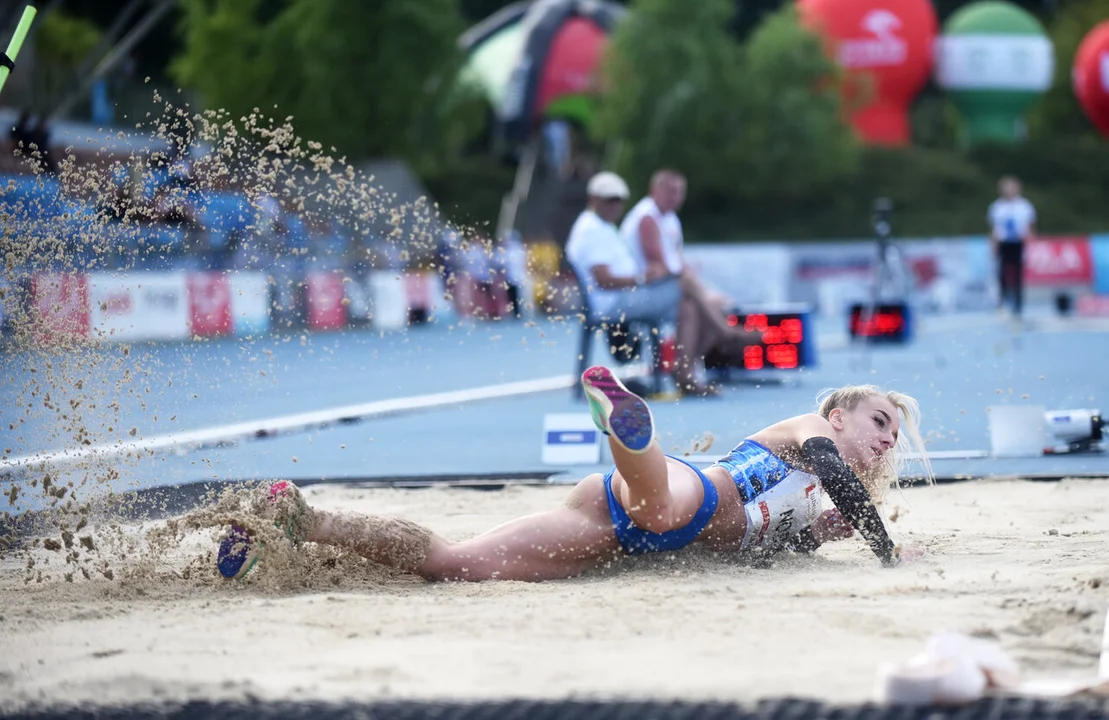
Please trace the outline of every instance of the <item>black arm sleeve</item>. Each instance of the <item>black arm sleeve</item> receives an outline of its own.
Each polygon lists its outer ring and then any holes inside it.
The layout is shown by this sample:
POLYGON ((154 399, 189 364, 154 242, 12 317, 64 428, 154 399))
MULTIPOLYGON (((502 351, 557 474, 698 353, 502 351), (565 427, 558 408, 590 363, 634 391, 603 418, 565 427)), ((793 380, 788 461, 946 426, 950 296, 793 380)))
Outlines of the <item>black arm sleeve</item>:
POLYGON ((825 489, 839 511, 858 532, 867 540, 875 554, 887 565, 896 564, 894 546, 877 511, 874 507, 867 491, 855 474, 842 459, 833 441, 825 437, 814 437, 805 441, 802 446, 802 457, 812 471, 820 478, 825 489))

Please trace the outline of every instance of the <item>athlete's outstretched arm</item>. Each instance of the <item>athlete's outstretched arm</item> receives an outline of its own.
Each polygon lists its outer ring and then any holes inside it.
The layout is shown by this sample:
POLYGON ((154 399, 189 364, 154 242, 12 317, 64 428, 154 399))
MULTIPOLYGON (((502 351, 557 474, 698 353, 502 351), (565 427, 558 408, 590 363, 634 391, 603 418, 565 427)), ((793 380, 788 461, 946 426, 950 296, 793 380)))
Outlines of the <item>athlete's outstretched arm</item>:
POLYGON ((820 477, 823 485, 836 507, 854 528, 859 531, 868 542, 874 552, 886 566, 896 565, 899 561, 894 544, 887 532, 880 516, 875 508, 867 491, 857 476, 843 460, 833 441, 829 437, 819 436, 806 439, 801 447, 802 457, 811 470, 820 477))

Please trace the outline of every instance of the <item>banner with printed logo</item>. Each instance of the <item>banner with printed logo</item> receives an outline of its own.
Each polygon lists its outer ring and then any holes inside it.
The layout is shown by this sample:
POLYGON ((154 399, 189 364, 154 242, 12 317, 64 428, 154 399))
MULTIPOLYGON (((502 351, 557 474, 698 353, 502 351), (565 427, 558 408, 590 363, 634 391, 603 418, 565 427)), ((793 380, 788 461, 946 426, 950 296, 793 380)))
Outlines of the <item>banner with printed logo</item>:
POLYGON ((147 273, 93 273, 89 275, 90 331, 92 337, 109 341, 177 340, 189 338, 190 315, 187 294, 187 274, 183 272, 151 272, 147 273))
POLYGON ((1052 238, 1040 238, 1027 242, 1024 251, 1024 279, 1027 286, 1058 286, 1091 285, 1093 280, 1093 264, 1089 240, 1085 237, 1056 237, 1052 238))
POLYGON ((345 295, 342 272, 333 272, 318 272, 307 274, 306 283, 308 326, 315 330, 341 329, 347 325, 347 305, 344 301, 345 295))
POLYGON ((195 337, 206 337, 228 335, 232 333, 233 329, 231 306, 231 282, 227 274, 220 272, 206 272, 202 273, 190 273, 187 280, 190 327, 190 334, 195 337))
POLYGON ((52 343, 68 339, 85 338, 89 335, 90 324, 89 289, 88 278, 82 274, 60 273, 37 273, 31 277, 31 295, 32 319, 36 343, 52 343))
MULTIPOLYGON (((686 246, 686 262, 705 281, 734 298, 738 305, 798 303, 810 304, 827 316, 843 315, 851 304, 870 301, 879 248, 873 239, 840 242, 779 244, 768 243, 686 246)), ((991 282, 993 272, 988 243, 984 236, 906 240, 894 243, 880 294, 887 299, 901 299, 908 295, 925 311, 973 310, 992 307, 991 282)))

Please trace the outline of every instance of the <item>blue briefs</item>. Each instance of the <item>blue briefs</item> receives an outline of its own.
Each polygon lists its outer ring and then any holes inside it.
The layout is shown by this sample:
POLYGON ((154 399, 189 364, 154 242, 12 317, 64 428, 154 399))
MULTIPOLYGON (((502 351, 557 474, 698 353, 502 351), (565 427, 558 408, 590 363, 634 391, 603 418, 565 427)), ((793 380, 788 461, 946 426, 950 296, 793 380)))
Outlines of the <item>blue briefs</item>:
POLYGON ((719 499, 718 492, 710 480, 696 467, 680 458, 673 458, 693 469, 701 480, 704 488, 704 497, 701 505, 694 516, 685 526, 662 533, 649 532, 637 527, 624 509, 617 500, 612 489, 612 479, 615 467, 604 476, 604 481, 610 514, 616 538, 627 554, 631 555, 680 549, 692 543, 705 528, 715 513, 719 499))

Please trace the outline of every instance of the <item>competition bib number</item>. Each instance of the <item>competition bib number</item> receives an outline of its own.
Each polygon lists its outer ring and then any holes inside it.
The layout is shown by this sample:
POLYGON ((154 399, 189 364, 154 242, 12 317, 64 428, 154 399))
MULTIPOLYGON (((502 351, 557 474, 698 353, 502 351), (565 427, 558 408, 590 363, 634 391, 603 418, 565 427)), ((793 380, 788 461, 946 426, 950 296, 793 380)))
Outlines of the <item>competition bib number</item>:
POLYGON ((822 512, 822 495, 819 480, 813 475, 800 471, 794 471, 746 504, 747 529, 740 547, 745 550, 755 547, 771 549, 781 547, 793 535, 816 521, 822 512))

